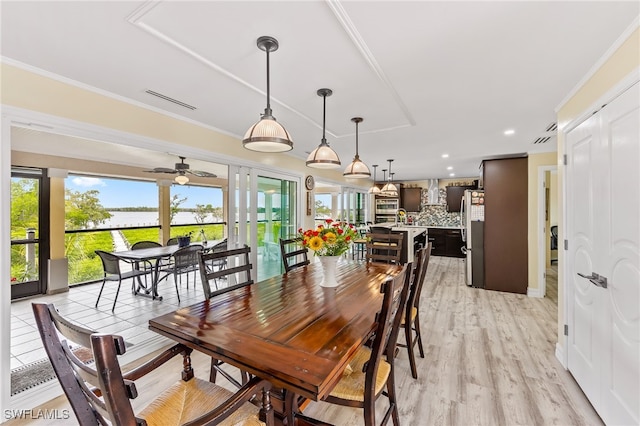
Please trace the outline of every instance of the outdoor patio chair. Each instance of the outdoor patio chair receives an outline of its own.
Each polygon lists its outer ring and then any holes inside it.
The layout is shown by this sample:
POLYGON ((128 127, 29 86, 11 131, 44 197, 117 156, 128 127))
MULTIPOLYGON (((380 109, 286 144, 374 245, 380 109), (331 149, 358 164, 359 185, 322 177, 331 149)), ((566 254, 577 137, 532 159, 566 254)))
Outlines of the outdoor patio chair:
POLYGON ((179 302, 180 302, 178 283, 182 284, 182 276, 186 275, 187 290, 189 287, 189 274, 193 272, 194 282, 194 291, 195 289, 195 284, 198 268, 198 252, 203 252, 203 246, 199 244, 193 244, 186 247, 179 248, 171 257, 169 264, 163 267, 162 270, 166 274, 159 279, 160 281, 171 275, 173 278, 179 302))
POLYGON ((136 277, 146 276, 147 272, 142 270, 138 270, 132 267, 132 270, 123 272, 121 269, 121 261, 119 257, 111 253, 99 250, 95 250, 95 252, 101 259, 103 267, 103 279, 101 288, 95 306, 97 309, 106 281, 117 281, 118 285, 114 299, 112 309, 112 313, 115 308, 122 280, 130 278, 132 279, 132 289, 134 285, 136 277))

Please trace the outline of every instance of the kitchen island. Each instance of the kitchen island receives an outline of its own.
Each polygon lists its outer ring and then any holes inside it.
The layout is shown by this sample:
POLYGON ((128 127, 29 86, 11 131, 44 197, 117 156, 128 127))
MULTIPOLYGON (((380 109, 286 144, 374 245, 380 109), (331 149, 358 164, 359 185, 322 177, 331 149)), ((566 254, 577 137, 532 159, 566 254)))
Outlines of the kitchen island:
POLYGON ((389 228, 393 231, 403 233, 403 248, 401 257, 401 261, 404 263, 414 261, 414 255, 416 250, 421 247, 426 246, 428 227, 424 226, 389 223, 374 224, 375 227, 384 227, 389 228))

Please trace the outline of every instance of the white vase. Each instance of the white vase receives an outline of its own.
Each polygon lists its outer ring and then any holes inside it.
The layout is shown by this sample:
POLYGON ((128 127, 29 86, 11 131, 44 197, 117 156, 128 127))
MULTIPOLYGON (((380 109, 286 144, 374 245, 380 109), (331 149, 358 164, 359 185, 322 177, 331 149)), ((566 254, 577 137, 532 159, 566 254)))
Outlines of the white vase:
POLYGON ((338 260, 341 256, 320 256, 319 259, 322 266, 323 275, 323 279, 320 285, 324 287, 334 287, 338 286, 338 282, 336 280, 336 269, 338 260))

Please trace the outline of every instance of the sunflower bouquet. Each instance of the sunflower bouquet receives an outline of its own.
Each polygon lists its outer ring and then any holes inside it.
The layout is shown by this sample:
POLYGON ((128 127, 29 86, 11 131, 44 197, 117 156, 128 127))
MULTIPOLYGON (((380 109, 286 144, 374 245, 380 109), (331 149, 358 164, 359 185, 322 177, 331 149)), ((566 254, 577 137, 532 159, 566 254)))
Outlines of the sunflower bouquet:
POLYGON ((345 222, 335 222, 331 219, 326 219, 324 224, 318 225, 317 229, 304 230, 300 228, 298 233, 302 239, 303 246, 311 249, 318 256, 337 256, 341 255, 347 251, 353 241, 358 235, 357 231, 353 225, 345 222))

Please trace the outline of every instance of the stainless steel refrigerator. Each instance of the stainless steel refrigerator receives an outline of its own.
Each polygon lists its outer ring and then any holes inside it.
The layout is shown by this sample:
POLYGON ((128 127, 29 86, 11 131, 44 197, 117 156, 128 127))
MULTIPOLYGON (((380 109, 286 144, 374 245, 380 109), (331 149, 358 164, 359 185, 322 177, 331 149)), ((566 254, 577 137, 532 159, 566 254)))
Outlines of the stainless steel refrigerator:
POLYGON ((461 212, 462 236, 464 244, 463 250, 466 254, 465 265, 465 279, 467 285, 480 288, 484 288, 484 222, 485 218, 484 195, 484 191, 480 190, 466 190, 461 201, 461 212))

